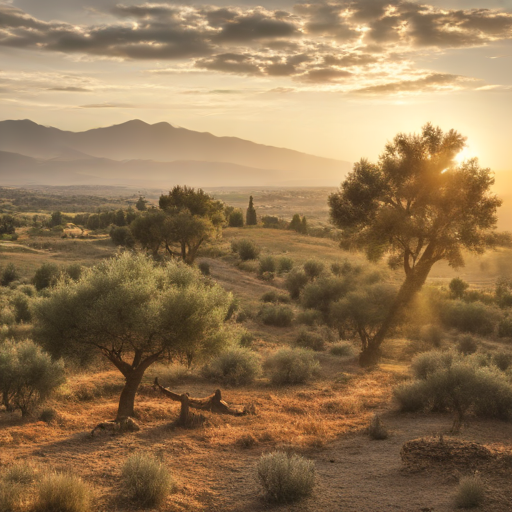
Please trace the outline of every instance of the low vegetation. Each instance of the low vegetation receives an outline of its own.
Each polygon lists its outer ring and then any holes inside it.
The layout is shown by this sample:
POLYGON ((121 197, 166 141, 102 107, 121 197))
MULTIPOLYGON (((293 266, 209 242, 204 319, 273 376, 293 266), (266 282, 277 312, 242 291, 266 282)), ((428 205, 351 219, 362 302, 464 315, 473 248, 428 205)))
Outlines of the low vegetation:
POLYGON ((265 366, 269 370, 272 383, 279 385, 292 384, 301 384, 309 381, 319 372, 319 363, 315 358, 312 350, 301 348, 290 349, 284 348, 279 350, 267 359, 265 366))

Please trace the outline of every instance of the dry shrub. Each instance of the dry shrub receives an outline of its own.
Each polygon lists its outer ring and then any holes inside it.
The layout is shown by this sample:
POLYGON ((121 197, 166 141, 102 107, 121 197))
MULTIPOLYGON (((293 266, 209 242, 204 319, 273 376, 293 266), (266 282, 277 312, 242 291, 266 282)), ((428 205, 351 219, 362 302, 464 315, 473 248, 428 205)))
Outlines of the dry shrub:
POLYGON ((70 474, 50 473, 41 480, 37 487, 37 500, 34 508, 36 512, 87 512, 91 510, 91 505, 93 501, 93 495, 90 487, 78 477, 70 474))
POLYGON ((175 486, 174 480, 167 468, 162 462, 152 455, 140 452, 132 455, 127 459, 122 468, 122 475, 125 487, 132 500, 142 506, 157 506, 163 503, 168 495, 172 491, 175 486))
POLYGON ((292 502, 311 495, 315 482, 316 473, 313 462, 297 455, 292 455, 282 452, 274 452, 262 456, 258 462, 257 471, 258 477, 268 500, 274 502, 292 502))
POLYGON ((24 486, 16 483, 12 483, 4 482, 0 481, 0 512, 14 512, 21 511, 23 504, 24 486))
POLYGON ((238 347, 226 350, 216 357, 203 367, 202 373, 207 378, 230 385, 243 385, 252 383, 261 373, 261 365, 259 356, 254 352, 247 348, 238 347))
POLYGON ((252 434, 245 434, 236 440, 236 445, 242 448, 248 449, 251 448, 257 444, 257 441, 252 434))
POLYGON ((352 344, 348 342, 340 342, 331 346, 330 351, 332 355, 340 357, 353 357, 355 354, 355 350, 352 344))
POLYGON ((30 465, 25 462, 19 462, 9 467, 6 472, 4 476, 4 482, 23 484, 29 484, 33 482, 35 478, 36 474, 34 467, 30 465))
POLYGON ((368 433, 371 438, 375 440, 383 440, 387 439, 389 435, 388 431, 377 414, 375 414, 372 418, 368 427, 368 433))
POLYGON ((456 499, 456 504, 458 508, 467 508, 465 509, 478 507, 483 501, 485 494, 485 486, 479 477, 475 475, 476 476, 468 476, 460 478, 456 499))
POLYGON ((272 382, 279 385, 286 384, 295 384, 308 382, 317 373, 319 368, 319 364, 316 360, 312 351, 307 349, 291 349, 285 348, 278 351, 267 359, 265 366, 270 369, 272 382))
POLYGON ((325 342, 324 338, 320 333, 303 329, 302 329, 295 340, 295 345, 299 347, 310 349, 314 351, 321 351, 325 350, 325 342))

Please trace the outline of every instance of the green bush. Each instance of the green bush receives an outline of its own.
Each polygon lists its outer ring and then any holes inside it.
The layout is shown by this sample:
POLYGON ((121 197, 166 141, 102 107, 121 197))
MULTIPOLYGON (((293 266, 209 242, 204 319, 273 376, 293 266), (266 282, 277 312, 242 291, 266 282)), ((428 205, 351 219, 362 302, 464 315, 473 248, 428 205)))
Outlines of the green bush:
POLYGON ((22 293, 26 295, 28 297, 34 297, 37 293, 37 291, 34 286, 29 284, 24 284, 26 285, 22 285, 17 288, 17 291, 22 293))
POLYGON ((37 487, 37 497, 34 509, 37 512, 86 512, 90 511, 93 500, 92 492, 89 486, 78 477, 68 474, 51 473, 43 478, 39 483, 37 487))
POLYGON ((20 323, 22 322, 27 323, 31 321, 31 314, 29 302, 27 295, 20 293, 15 293, 12 297, 10 301, 14 311, 15 319, 16 323, 20 323))
POLYGON ((315 309, 321 311, 325 317, 327 317, 332 303, 337 301, 346 295, 349 290, 347 281, 341 278, 329 277, 324 277, 306 285, 303 290, 301 296, 301 305, 307 309, 315 309))
POLYGON ((310 280, 316 279, 321 275, 324 270, 325 266, 321 261, 315 260, 309 260, 304 263, 303 269, 305 273, 310 280))
POLYGON ((306 285, 309 281, 308 277, 303 270, 294 269, 285 277, 285 286, 289 293, 292 299, 298 299, 302 290, 306 285))
POLYGON ((53 390, 65 381, 64 366, 63 361, 52 361, 51 357, 29 339, 21 342, 6 342, 0 345, 0 391, 4 406, 8 409, 20 409, 23 416, 27 415, 40 403, 50 395, 53 390))
POLYGON ((243 227, 244 225, 244 217, 242 211, 238 209, 237 209, 232 212, 231 212, 229 216, 228 223, 229 227, 243 227))
POLYGON ((453 297, 459 299, 463 298, 465 292, 469 286, 467 282, 458 277, 451 279, 449 284, 449 288, 451 293, 453 297))
POLYGON ((209 276, 210 274, 210 267, 209 263, 205 261, 201 261, 198 265, 198 267, 201 273, 205 276, 209 276))
POLYGON ((313 462, 297 455, 293 455, 282 452, 274 452, 264 455, 262 455, 258 463, 257 472, 259 480, 264 490, 266 497, 269 501, 280 503, 285 502, 292 502, 308 496, 312 493, 315 483, 316 474, 313 462))
POLYGON ((399 386, 393 391, 403 411, 425 410, 452 411, 456 413, 456 421, 460 423, 467 412, 472 412, 478 416, 492 418, 507 419, 512 416, 512 386, 503 372, 494 367, 483 367, 476 358, 452 356, 452 360, 448 364, 449 358, 441 362, 436 370, 423 369, 420 373, 426 377, 399 386))
POLYGON ((56 283, 60 273, 59 267, 55 264, 51 263, 43 263, 36 271, 33 279, 33 283, 38 291, 52 286, 56 283))
POLYGON ((444 326, 448 328, 455 328, 462 332, 468 332, 473 334, 488 335, 493 333, 497 316, 496 312, 489 307, 480 302, 469 303, 457 300, 452 301, 445 301, 440 308, 440 317, 444 326))
POLYGON ((130 456, 125 462, 122 468, 122 477, 125 488, 133 501, 142 506, 147 506, 152 507, 161 505, 165 500, 169 493, 173 491, 175 484, 173 479, 166 466, 160 461, 152 455, 143 452, 139 452, 130 456))
POLYGON ((285 256, 281 257, 279 257, 277 261, 277 272, 280 274, 288 273, 292 270, 294 265, 294 261, 290 258, 285 256))
POLYGON ((223 352, 203 367, 202 373, 206 378, 221 382, 225 384, 236 386, 241 385, 246 385, 251 383, 261 374, 261 365, 259 356, 254 352, 247 348, 238 347, 229 349, 223 352))
POLYGON ((428 345, 438 348, 441 346, 443 339, 443 333, 442 329, 438 326, 434 324, 428 324, 421 327, 419 335, 420 339, 428 345))
POLYGON ((19 274, 14 264, 10 262, 3 270, 0 277, 0 284, 3 286, 7 286, 18 279, 19 279, 19 274))
POLYGON ((492 355, 492 360, 496 367, 502 371, 505 371, 512 366, 512 352, 500 351, 492 355))
POLYGON ((461 336, 457 344, 458 351, 465 355, 469 355, 475 353, 478 349, 478 342, 473 336, 469 335, 461 336))
POLYGON ((276 264, 276 260, 273 256, 268 255, 259 258, 259 264, 258 273, 260 276, 266 273, 273 274, 276 272, 277 265, 276 264))
POLYGON ((74 281, 78 281, 80 278, 82 274, 83 268, 79 263, 69 264, 65 269, 65 273, 68 277, 74 281))
POLYGON ((475 508, 482 504, 485 496, 485 486, 479 477, 475 475, 476 476, 465 476, 460 479, 456 497, 456 505, 460 508, 475 508))
POLYGON ((260 300, 263 302, 270 303, 274 303, 278 302, 283 303, 289 303, 290 301, 289 297, 286 295, 280 293, 275 290, 269 290, 262 295, 260 300))
POLYGON ((239 240, 232 240, 231 245, 232 251, 238 254, 238 255, 242 261, 252 260, 257 258, 260 252, 259 248, 252 240, 248 239, 241 239, 239 240))
POLYGON ((416 379, 426 379, 437 371, 450 368, 456 356, 453 352, 447 351, 435 351, 424 352, 412 358, 411 367, 413 374, 416 379))
POLYGON ((299 312, 296 318, 297 323, 309 326, 319 325, 323 322, 323 317, 321 312, 314 309, 307 309, 299 312))
POLYGON ((346 260, 342 262, 331 263, 331 272, 336 276, 342 276, 353 275, 355 276, 361 273, 362 267, 358 265, 355 265, 346 260))
POLYGON ((306 383, 316 375, 319 369, 319 363, 315 359, 313 351, 307 349, 299 348, 291 349, 285 348, 278 351, 268 358, 265 365, 270 371, 272 382, 277 385, 306 383))
POLYGON ((292 323, 294 315, 293 311, 290 307, 286 306, 266 304, 260 309, 260 315, 262 320, 265 325, 270 325, 278 327, 289 327, 292 323))
POLYGON ((109 234, 111 238, 113 243, 117 246, 121 246, 129 248, 134 248, 136 241, 129 227, 125 226, 112 226, 109 234))
POLYGON ((321 351, 325 350, 325 341, 323 337, 320 333, 303 329, 302 329, 297 336, 295 340, 295 345, 299 347, 306 348, 310 349, 314 351, 321 351))
POLYGON ((508 337, 512 338, 512 317, 506 317, 499 322, 498 327, 498 336, 501 337, 508 337))
POLYGON ((330 353, 335 356, 342 357, 353 357, 355 354, 355 350, 352 344, 348 342, 339 342, 333 345, 332 345, 330 349, 330 353))

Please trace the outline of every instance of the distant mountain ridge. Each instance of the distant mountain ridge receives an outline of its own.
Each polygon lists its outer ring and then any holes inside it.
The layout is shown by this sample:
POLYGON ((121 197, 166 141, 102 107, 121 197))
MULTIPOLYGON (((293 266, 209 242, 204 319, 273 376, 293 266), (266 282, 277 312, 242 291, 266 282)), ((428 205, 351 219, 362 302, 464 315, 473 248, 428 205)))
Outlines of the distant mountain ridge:
POLYGON ((69 173, 69 182, 74 184, 82 179, 84 183, 101 182, 140 184, 149 183, 158 186, 186 183, 193 186, 310 185, 337 185, 351 167, 351 163, 310 155, 292 150, 263 145, 233 137, 218 137, 211 134, 174 127, 168 123, 149 124, 136 120, 117 125, 80 132, 72 132, 39 125, 29 120, 13 121, 0 121, 0 182, 14 181, 22 185, 25 178, 43 184, 61 180, 69 173), (33 160, 22 160, 28 156, 33 160))

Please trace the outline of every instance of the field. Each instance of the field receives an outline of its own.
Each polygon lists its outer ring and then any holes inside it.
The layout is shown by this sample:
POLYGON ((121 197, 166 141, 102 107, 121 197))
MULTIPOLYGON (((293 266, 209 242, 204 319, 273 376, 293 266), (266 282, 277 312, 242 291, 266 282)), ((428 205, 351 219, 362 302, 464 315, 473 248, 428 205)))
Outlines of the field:
MULTIPOLYGON (((335 340, 326 339, 326 349, 314 353, 321 369, 314 380, 301 384, 279 386, 271 382, 268 369, 249 385, 223 385, 204 377, 200 366, 156 363, 147 370, 135 403, 140 431, 130 433, 90 432, 99 422, 114 419, 124 377, 105 360, 87 369, 68 365, 67 380, 42 407, 53 411, 51 420, 41 421, 40 411, 25 419, 17 412, 0 411, 0 472, 25 461, 41 476, 52 470, 77 474, 94 488, 94 510, 109 512, 140 509, 129 500, 120 474, 127 456, 139 452, 155 454, 171 471, 178 485, 157 511, 348 511, 352 512, 403 511, 454 511, 459 477, 478 472, 485 486, 485 498, 478 510, 501 512, 512 508, 512 453, 511 422, 469 415, 460 432, 452 432, 454 416, 449 412, 400 412, 392 388, 411 379, 410 359, 426 349, 404 329, 387 342, 379 366, 364 370, 357 362, 358 338, 353 336, 347 341, 353 348, 353 356, 340 357, 329 352, 335 340), (313 495, 301 501, 271 506, 264 498, 255 472, 260 456, 275 450, 296 453, 314 461, 317 477, 313 495), (231 405, 250 406, 254 414, 231 416, 201 411, 196 425, 186 429, 175 425, 181 407, 152 387, 155 376, 172 391, 205 398, 221 386, 223 399, 231 405), (377 414, 390 435, 385 440, 373 440, 368 433, 368 425, 377 414), (404 443, 422 438, 427 449, 411 458, 400 458, 404 443), (453 446, 450 457, 440 461, 431 455, 440 446, 453 446), (483 460, 471 456, 474 443, 487 448, 490 455, 483 460)), ((209 265, 211 278, 233 294, 243 315, 237 323, 253 335, 250 347, 264 360, 281 347, 292 346, 303 326, 296 319, 288 327, 265 325, 258 314, 263 293, 275 291, 286 295, 284 274, 266 280, 259 277, 257 260, 241 262, 231 250, 231 241, 250 238, 261 250, 261 256, 288 257, 297 268, 312 259, 322 262, 327 270, 331 264, 347 261, 379 274, 385 283, 398 285, 403 277, 401 271, 390 271, 384 263, 371 266, 362 254, 342 251, 335 240, 258 227, 224 228, 222 237, 202 246, 197 262, 209 265)), ((75 263, 91 266, 118 253, 106 230, 86 233, 86 238, 62 236, 63 232, 20 227, 17 239, 0 241, 0 269, 13 262, 18 269, 20 283, 28 283, 42 263, 53 263, 63 268, 75 263)), ((466 268, 455 270, 442 263, 435 266, 426 285, 445 294, 453 277, 462 277, 476 293, 492 295, 497 279, 512 277, 511 253, 508 248, 478 256, 468 255, 466 268)), ((285 191, 252 191, 258 213, 287 217, 288 221, 295 212, 308 216, 312 224, 327 225, 326 189, 285 191)), ((494 334, 478 337, 478 352, 511 350, 510 338, 494 334)), ((246 208, 248 191, 214 191, 216 196, 232 206, 246 208)), ((32 510, 37 488, 35 483, 26 485, 20 510, 32 510)), ((9 334, 20 339, 30 335, 30 324, 13 325, 9 334)), ((446 328, 442 347, 454 347, 461 333, 446 328)), ((109 198, 104 207, 123 207, 122 199, 109 198)), ((289 303, 297 319, 301 305, 289 303)), ((29 212, 48 215, 52 209, 29 212)), ((4 296, 11 292, 2 286, 4 296)))

